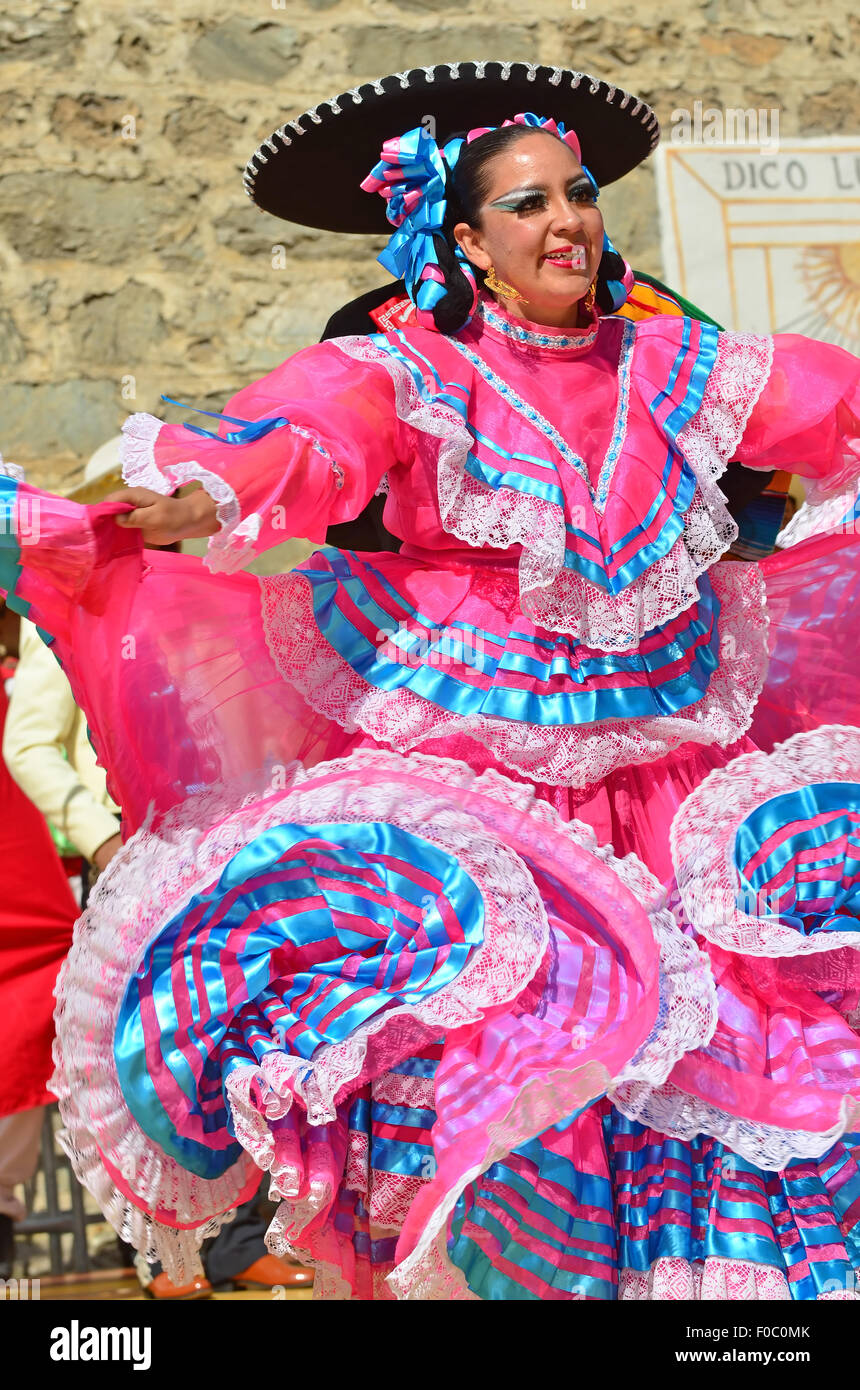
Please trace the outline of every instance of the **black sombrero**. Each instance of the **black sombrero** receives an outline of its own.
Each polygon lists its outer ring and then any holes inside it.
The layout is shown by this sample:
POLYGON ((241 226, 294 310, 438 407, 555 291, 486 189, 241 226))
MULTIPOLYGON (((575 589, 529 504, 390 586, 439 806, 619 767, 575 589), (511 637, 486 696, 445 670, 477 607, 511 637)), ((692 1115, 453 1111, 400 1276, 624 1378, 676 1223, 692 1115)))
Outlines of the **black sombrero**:
POLYGON ((284 124, 258 148, 245 167, 244 186, 249 198, 263 210, 291 222, 335 232, 389 233, 384 200, 358 187, 379 158, 383 142, 422 123, 427 116, 434 117, 436 139, 441 143, 457 132, 480 125, 496 125, 524 110, 563 121, 579 137, 583 158, 600 186, 615 182, 647 157, 659 140, 659 125, 653 110, 641 100, 619 88, 580 72, 535 64, 486 61, 442 64, 383 77, 332 98, 284 124))

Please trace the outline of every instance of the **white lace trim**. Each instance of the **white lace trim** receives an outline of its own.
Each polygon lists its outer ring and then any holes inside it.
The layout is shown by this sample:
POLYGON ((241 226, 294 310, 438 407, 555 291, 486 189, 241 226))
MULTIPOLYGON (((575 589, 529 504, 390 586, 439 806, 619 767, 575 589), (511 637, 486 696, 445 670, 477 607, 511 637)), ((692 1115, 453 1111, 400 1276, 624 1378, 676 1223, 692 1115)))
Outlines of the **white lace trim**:
MULTIPOLYGON (((773 1266, 722 1257, 710 1257, 702 1262, 691 1262, 681 1257, 662 1257, 654 1261, 647 1273, 626 1268, 619 1273, 618 1301, 792 1301, 791 1289, 784 1271, 773 1266)), ((836 1279, 817 1296, 819 1300, 858 1299, 856 1280, 852 1277, 850 1288, 836 1279)))
POLYGON ((389 1275, 387 1281, 389 1287, 400 1301, 483 1301, 469 1288, 462 1270, 451 1261, 447 1251, 447 1235, 444 1224, 423 1252, 420 1260, 411 1264, 404 1262, 389 1275))
POLYGON ((648 568, 642 576, 617 595, 608 595, 565 566, 546 585, 527 590, 522 585, 523 564, 521 560, 521 610, 537 625, 558 632, 570 633, 592 648, 610 651, 628 651, 637 648, 643 635, 686 611, 700 597, 697 580, 701 574, 719 560, 737 536, 737 527, 724 506, 725 522, 706 503, 699 485, 684 516, 684 531, 668 552, 648 568), (571 614, 578 614, 579 630, 571 630, 571 614))
POLYGON ((526 328, 524 323, 509 317, 483 295, 479 300, 476 313, 489 326, 509 339, 528 346, 553 350, 579 350, 584 351, 591 348, 597 340, 598 326, 596 320, 593 327, 573 334, 541 332, 531 328, 526 328))
POLYGON ((682 1055, 704 1046, 711 1040, 718 1022, 718 1000, 709 960, 690 938, 682 934, 672 912, 666 909, 651 911, 651 921, 660 955, 660 1009, 657 1023, 651 1036, 615 1079, 615 1086, 639 1081, 661 1086, 682 1055))
MULTIPOLYGON (((242 519, 240 503, 233 488, 226 479, 192 459, 160 467, 155 460, 155 444, 163 422, 150 414, 139 412, 129 417, 122 426, 124 437, 120 449, 123 479, 130 486, 146 487, 168 497, 176 488, 196 480, 216 503, 216 518, 221 526, 219 532, 209 538, 204 563, 211 573, 233 573, 255 556, 263 519, 259 513, 252 512, 242 519)), ((308 429, 286 420, 287 429, 304 440, 327 460, 337 489, 342 489, 345 478, 344 471, 330 453, 308 429)))
MULTIPOLYGON (((785 1271, 774 1266, 721 1257, 710 1257, 702 1262, 691 1262, 682 1257, 659 1257, 646 1272, 625 1268, 619 1272, 618 1301, 793 1301, 785 1271)), ((405 1297, 427 1301, 481 1301, 469 1289, 463 1274, 448 1258, 445 1238, 442 1232, 430 1248, 422 1277, 414 1281, 405 1297)), ((849 1286, 834 1278, 816 1297, 820 1300, 854 1300, 860 1298, 855 1277, 849 1286)), ((571 1301, 587 1298, 586 1290, 574 1287, 571 1301)))
MULTIPOLYGON (((293 1244, 293 1206, 282 1200, 266 1232, 265 1243, 270 1252, 278 1257, 299 1260, 306 1266, 314 1270, 313 1301, 350 1301, 352 1294, 350 1286, 339 1268, 327 1261, 312 1258, 307 1251, 293 1244)), ((324 1193, 316 1192, 313 1198, 316 1209, 322 1209, 331 1198, 324 1193)))
POLYGON ((313 708, 351 733, 361 729, 377 740, 405 752, 439 736, 462 735, 481 743, 506 767, 546 784, 582 787, 594 783, 618 767, 653 762, 686 743, 731 745, 748 729, 767 669, 765 587, 757 565, 728 562, 715 566, 710 577, 721 604, 719 664, 702 699, 673 716, 607 721, 581 726, 543 726, 481 715, 461 716, 436 705, 404 688, 388 691, 371 686, 347 664, 319 633, 314 616, 310 585, 299 571, 261 579, 263 630, 276 667, 313 708))
POLYGON ((128 486, 147 488, 167 497, 179 487, 191 481, 199 481, 209 495, 216 503, 216 517, 222 529, 210 538, 205 562, 211 572, 237 569, 253 554, 253 542, 259 532, 260 518, 249 517, 240 525, 240 506, 234 490, 226 480, 192 460, 185 461, 162 468, 155 463, 154 447, 163 422, 150 414, 140 411, 130 416, 122 425, 123 440, 120 446, 120 457, 123 479, 128 486))
POLYGON ((465 465, 474 441, 467 427, 452 407, 423 399, 404 364, 363 336, 331 340, 348 356, 382 365, 393 379, 397 416, 411 427, 435 440, 439 510, 443 529, 470 545, 502 549, 521 544, 519 574, 522 609, 536 624, 577 637, 584 644, 600 650, 623 651, 636 647, 642 635, 686 610, 698 597, 696 579, 726 551, 739 533, 716 482, 736 448, 771 370, 773 340, 748 334, 720 334, 716 359, 698 412, 679 434, 677 444, 697 477, 697 491, 685 517, 685 532, 665 555, 619 595, 611 595, 565 567, 565 531, 563 511, 558 505, 508 488, 491 489, 468 474, 465 465))
POLYGON ((847 534, 857 534, 860 530, 860 517, 857 512, 860 505, 860 485, 853 483, 838 493, 823 497, 816 501, 810 500, 812 493, 776 537, 776 545, 784 549, 800 543, 814 536, 827 534, 833 531, 843 531, 847 534))
POLYGON ((5 461, 0 453, 0 476, 6 476, 14 479, 18 481, 25 481, 25 475, 24 470, 21 466, 9 461, 5 461))
POLYGON ((860 782, 860 727, 831 725, 793 736, 769 753, 757 752, 741 755, 725 767, 712 771, 686 799, 676 814, 671 829, 672 857, 685 916, 699 934, 724 949, 754 956, 805 956, 850 947, 860 950, 860 934, 849 931, 828 931, 805 936, 766 910, 760 915, 742 910, 739 904, 740 885, 733 857, 736 834, 742 821, 757 807, 772 797, 817 782, 860 782))
POLYGON ((765 1170, 778 1171, 795 1159, 822 1157, 847 1132, 853 1132, 860 1123, 860 1100, 844 1095, 840 1102, 839 1117, 830 1128, 823 1132, 787 1129, 733 1115, 699 1098, 684 1092, 670 1081, 655 1089, 634 1081, 609 1092, 610 1098, 622 1115, 677 1139, 691 1140, 700 1134, 706 1134, 723 1142, 729 1149, 765 1170))
POLYGON ((750 417, 770 377, 773 362, 774 342, 771 336, 722 332, 718 334, 716 360, 708 378, 699 409, 677 436, 677 446, 693 468, 707 504, 725 522, 726 517, 733 528, 732 541, 737 537, 738 529, 726 510, 725 499, 717 486, 717 481, 740 444, 750 417))

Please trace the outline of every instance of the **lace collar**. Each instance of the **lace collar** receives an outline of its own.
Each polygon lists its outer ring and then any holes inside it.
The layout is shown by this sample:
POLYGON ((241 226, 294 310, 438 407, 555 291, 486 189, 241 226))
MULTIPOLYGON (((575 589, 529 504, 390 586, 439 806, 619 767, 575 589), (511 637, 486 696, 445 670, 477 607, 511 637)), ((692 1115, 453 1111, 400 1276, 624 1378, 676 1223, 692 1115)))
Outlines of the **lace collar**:
POLYGON ((493 298, 481 293, 475 316, 480 321, 482 331, 516 345, 554 354, 577 355, 590 351, 597 339, 599 324, 596 310, 592 310, 592 323, 584 328, 561 328, 538 324, 512 315, 493 298))

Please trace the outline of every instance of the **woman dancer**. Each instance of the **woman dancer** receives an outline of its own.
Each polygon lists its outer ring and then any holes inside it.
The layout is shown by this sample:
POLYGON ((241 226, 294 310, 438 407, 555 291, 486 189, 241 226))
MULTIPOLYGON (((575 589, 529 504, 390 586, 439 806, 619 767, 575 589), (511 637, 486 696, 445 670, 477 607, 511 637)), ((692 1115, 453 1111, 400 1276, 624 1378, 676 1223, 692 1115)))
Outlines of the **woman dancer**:
MULTIPOLYGON (((9 546, 6 587, 54 635, 129 824, 137 831, 100 881, 79 927, 59 995, 56 1085, 79 1173, 123 1235, 185 1278, 199 1244, 256 1183, 257 1164, 281 1202, 271 1245, 316 1265, 322 1297, 598 1298, 855 1296, 860 1042, 857 948, 859 730, 846 648, 857 549, 844 536, 823 537, 764 566, 719 563, 736 530, 716 482, 726 464, 801 467, 824 488, 856 471, 857 363, 837 347, 718 331, 686 319, 618 320, 626 267, 605 236, 596 194, 648 152, 657 125, 628 95, 572 73, 486 64, 434 75, 435 110, 470 87, 485 124, 439 146, 423 124, 406 124, 410 86, 426 71, 360 91, 339 148, 346 198, 360 135, 384 121, 382 156, 363 186, 383 195, 394 229, 388 267, 404 272, 420 325, 367 339, 336 339, 298 354, 228 403, 218 434, 133 416, 127 424, 124 478, 133 486, 115 502, 82 509, 6 479, 8 505, 38 539, 9 546), (320 550, 290 575, 207 574, 193 558, 142 551, 141 546, 209 534, 211 569, 236 571, 243 559, 293 532, 321 539, 386 480, 385 524, 404 544, 398 555, 320 550), (747 735, 758 701, 766 753, 747 735), (202 490, 175 500, 176 487, 196 479, 202 490)), ((277 136, 251 190, 261 202, 311 140, 277 136)))

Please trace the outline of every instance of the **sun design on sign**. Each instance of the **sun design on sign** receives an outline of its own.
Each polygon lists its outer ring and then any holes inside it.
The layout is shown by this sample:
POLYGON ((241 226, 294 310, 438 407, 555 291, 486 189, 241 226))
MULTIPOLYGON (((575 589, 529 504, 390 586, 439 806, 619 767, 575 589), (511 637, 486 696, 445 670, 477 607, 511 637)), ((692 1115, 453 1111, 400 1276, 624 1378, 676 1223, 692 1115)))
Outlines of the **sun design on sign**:
POLYGON ((811 316, 808 310, 799 318, 786 325, 786 330, 799 329, 808 336, 822 339, 854 351, 860 350, 860 241, 806 247, 799 258, 797 271, 813 310, 811 316))

